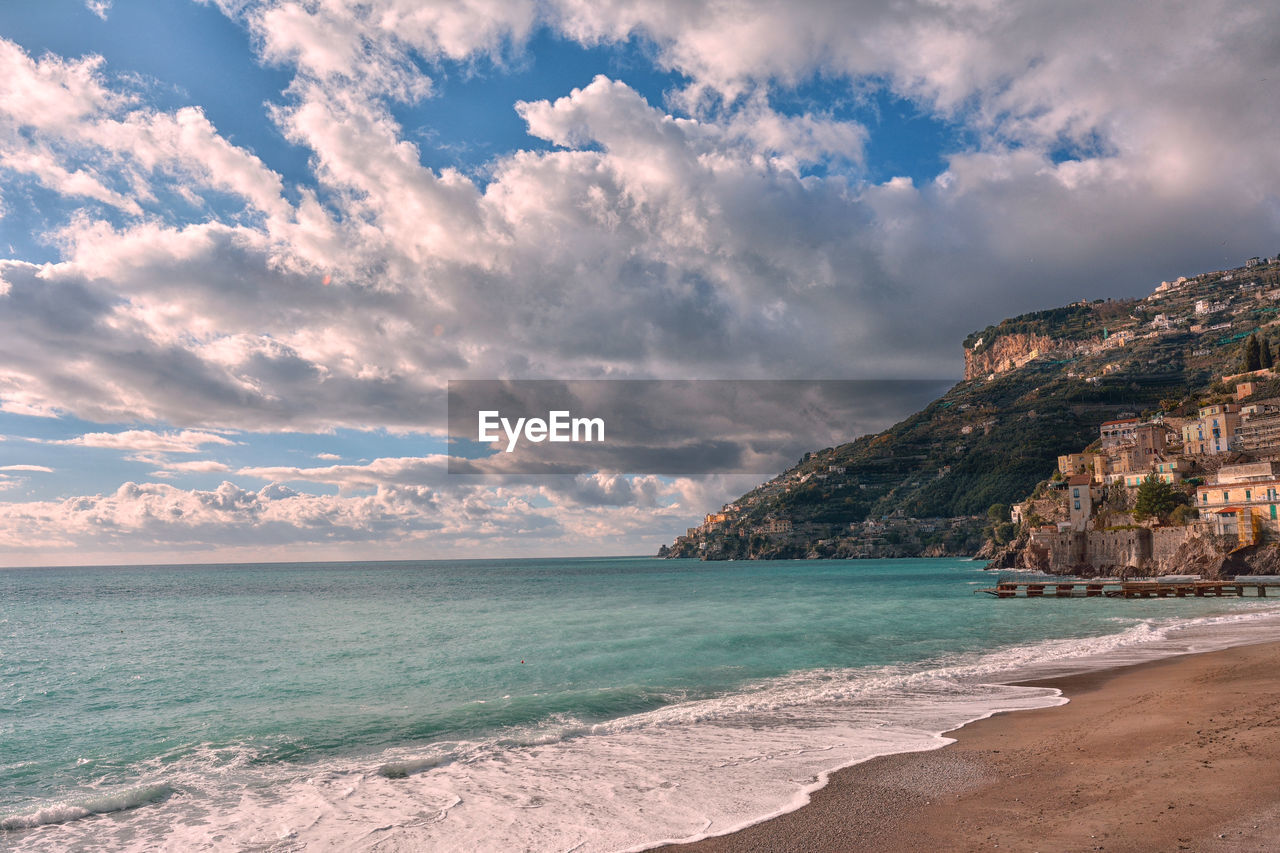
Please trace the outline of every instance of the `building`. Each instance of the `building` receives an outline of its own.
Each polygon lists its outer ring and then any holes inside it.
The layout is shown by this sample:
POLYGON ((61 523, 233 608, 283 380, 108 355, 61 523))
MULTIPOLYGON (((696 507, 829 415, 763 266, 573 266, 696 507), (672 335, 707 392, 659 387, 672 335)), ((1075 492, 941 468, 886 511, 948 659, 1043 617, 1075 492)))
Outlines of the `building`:
POLYGON ((1239 449, 1250 453, 1280 449, 1280 414, 1268 414, 1253 417, 1243 422, 1237 431, 1236 441, 1239 449))
POLYGON ((1182 457, 1177 457, 1171 460, 1157 462, 1148 470, 1123 475, 1123 483, 1127 488, 1138 488, 1146 478, 1153 474, 1160 480, 1171 485, 1181 482, 1190 471, 1192 467, 1191 461, 1182 457))
POLYGON ((1058 470, 1065 479, 1082 473, 1092 472, 1097 454, 1087 452, 1068 454, 1059 456, 1057 462, 1058 470))
POLYGON ((1280 449, 1280 402, 1272 398, 1240 406, 1241 423, 1237 430, 1233 449, 1254 453, 1280 449))
POLYGON ((1213 485, 1236 485, 1280 479, 1280 462, 1272 461, 1258 461, 1222 466, 1217 473, 1213 485))
POLYGON ((1195 501, 1202 515, 1208 519, 1214 532, 1218 534, 1237 537, 1241 546, 1257 544, 1262 538, 1280 538, 1280 462, 1254 462, 1245 464, 1222 466, 1214 482, 1197 488, 1195 501))
POLYGON ((768 535, 783 534, 791 532, 793 525, 791 521, 786 519, 766 519, 763 523, 756 528, 755 532, 768 535))
POLYGON ((1093 475, 1097 482, 1106 484, 1122 480, 1126 475, 1150 472, 1158 462, 1162 461, 1167 444, 1168 429, 1163 423, 1143 422, 1135 418, 1106 422, 1100 426, 1102 452, 1095 457, 1093 475))
POLYGON ((1184 452, 1193 455, 1212 455, 1227 452, 1230 448, 1231 441, 1236 435, 1241 424, 1241 418, 1239 404, 1225 403, 1202 407, 1199 411, 1199 418, 1184 425, 1182 429, 1184 452))
POLYGON ((1103 451, 1111 450, 1126 442, 1131 441, 1133 437, 1133 431, 1141 422, 1140 418, 1133 417, 1103 422, 1100 426, 1100 436, 1103 451))
POLYGON ((1101 490, 1094 487, 1092 475, 1088 474, 1078 474, 1068 479, 1068 502, 1070 525, 1071 530, 1082 531, 1086 529, 1090 518, 1092 517, 1094 504, 1101 499, 1101 490))
POLYGON ((1253 417, 1274 414, 1280 414, 1280 399, 1274 398, 1265 398, 1267 399, 1258 400, 1248 404, 1242 404, 1240 410, 1242 421, 1246 422, 1253 417))

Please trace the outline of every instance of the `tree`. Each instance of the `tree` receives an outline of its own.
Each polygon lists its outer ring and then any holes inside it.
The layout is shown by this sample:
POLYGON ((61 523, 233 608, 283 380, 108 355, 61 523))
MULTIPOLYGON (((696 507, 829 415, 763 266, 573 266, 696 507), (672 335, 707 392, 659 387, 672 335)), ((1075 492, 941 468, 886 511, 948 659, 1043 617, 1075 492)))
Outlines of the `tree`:
POLYGON ((1010 517, 1009 506, 999 503, 995 503, 990 505, 987 511, 988 519, 994 524, 1008 521, 1010 517))
POLYGON ((1244 352, 1244 358, 1243 367, 1244 371, 1254 371, 1260 369, 1261 365, 1261 357, 1260 346, 1256 334, 1251 334, 1246 341, 1244 352))
POLYGON ((997 545, 1004 545, 1013 540, 1017 534, 1017 527, 1010 522, 996 523, 992 529, 992 538, 997 545))
POLYGON ((1134 516, 1138 521, 1154 517, 1165 522, 1178 507, 1191 503, 1189 496, 1175 489, 1152 472, 1138 488, 1134 511, 1134 516))
POLYGON ((1261 347, 1260 358, 1260 366, 1263 368, 1272 368, 1274 364, 1273 356, 1269 341, 1266 337, 1262 337, 1260 343, 1261 347))

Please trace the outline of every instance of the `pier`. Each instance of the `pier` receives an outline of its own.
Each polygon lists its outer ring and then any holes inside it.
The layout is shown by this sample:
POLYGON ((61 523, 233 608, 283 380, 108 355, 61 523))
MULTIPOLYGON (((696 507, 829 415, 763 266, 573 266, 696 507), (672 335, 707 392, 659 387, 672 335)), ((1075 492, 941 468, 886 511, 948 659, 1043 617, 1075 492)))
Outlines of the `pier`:
POLYGON ((1078 598, 1101 597, 1115 598, 1222 597, 1268 597, 1268 590, 1275 590, 1275 595, 1280 595, 1280 576, 1245 576, 1228 580, 1168 579, 1125 580, 1115 579, 1072 579, 1024 581, 998 581, 995 587, 977 590, 997 598, 1078 598))

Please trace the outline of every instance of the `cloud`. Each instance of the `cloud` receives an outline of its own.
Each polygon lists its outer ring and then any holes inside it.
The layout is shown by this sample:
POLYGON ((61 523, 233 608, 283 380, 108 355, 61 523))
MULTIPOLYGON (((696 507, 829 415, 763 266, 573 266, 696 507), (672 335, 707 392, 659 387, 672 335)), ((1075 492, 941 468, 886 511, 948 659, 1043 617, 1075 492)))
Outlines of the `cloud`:
POLYGON ((26 472, 53 473, 54 469, 45 466, 24 464, 16 464, 10 465, 0 466, 0 472, 26 472))
POLYGON ((212 460, 195 460, 184 462, 163 462, 163 470, 152 472, 154 476, 173 476, 178 474, 195 473, 213 473, 226 472, 231 469, 226 464, 212 460))
POLYGON ((958 374, 962 335, 1007 314, 1081 297, 1139 292, 1158 279, 1262 252, 1280 222, 1272 111, 1255 109, 1258 68, 1266 66, 1267 11, 1211 2, 1180 16, 1120 11, 1105 4, 1065 13, 1055 3, 865 4, 856 23, 827 4, 752 5, 731 15, 717 4, 463 4, 443 11, 390 0, 366 4, 220 3, 255 28, 263 58, 294 70, 295 84, 270 115, 289 140, 311 152, 312 181, 285 194, 280 177, 251 153, 228 142, 197 108, 157 112, 108 82, 101 59, 33 58, 4 42, 10 168, 86 205, 56 233, 64 257, 54 264, 0 261, 4 334, 15 344, 0 366, 0 399, 7 412, 72 414, 99 422, 162 421, 193 427, 317 431, 339 427, 439 430, 441 378, 501 376, 942 376, 958 374), (531 134, 557 147, 499 155, 480 176, 427 168, 389 102, 428 95, 432 67, 517 51, 539 25, 591 44, 642 37, 692 84, 667 105, 652 104, 623 80, 598 77, 561 97, 514 104, 531 134), (879 85, 975 135, 933 182, 869 181, 864 173, 869 127, 816 112, 785 112, 774 103, 789 85, 820 75, 844 82, 852 99, 879 85), (166 221, 159 200, 175 189, 236 200, 203 221, 166 221), (1187 64, 1188 44, 1209 61, 1187 64))
POLYGON ((314 454, 314 458, 329 461, 336 461, 343 458, 341 455, 332 453, 323 452, 314 454))
MULTIPOLYGON (((43 441, 51 445, 77 446, 149 453, 177 453, 184 454, 201 452, 206 445, 231 446, 237 442, 218 434, 195 430, 185 430, 162 433, 150 430, 134 429, 116 433, 88 433, 72 439, 43 441)), ((194 464, 200 465, 208 463, 199 462, 194 464)))
POLYGON ((415 100, 431 93, 432 81, 419 67, 419 59, 467 61, 481 54, 500 60, 507 45, 522 42, 530 32, 536 18, 533 0, 481 0, 444 4, 423 4, 406 0, 377 0, 371 3, 306 4, 285 0, 270 3, 221 5, 233 14, 243 13, 260 44, 266 61, 293 66, 305 79, 355 89, 367 97, 386 95, 401 100, 415 100))
POLYGON ((146 204, 159 213, 160 196, 174 190, 194 201, 210 191, 229 194, 266 219, 288 215, 280 178, 252 154, 224 140, 198 107, 185 107, 166 113, 141 105, 135 95, 111 89, 103 78, 101 56, 67 60, 49 55, 34 60, 14 43, 0 38, 0 169, 31 177, 59 195, 98 202, 125 215, 142 216, 146 204))
POLYGON ((684 526, 703 501, 722 501, 743 487, 741 482, 716 478, 665 483, 654 478, 624 478, 608 474, 566 479, 557 488, 532 484, 489 487, 455 484, 446 495, 427 485, 395 482, 397 466, 378 460, 367 480, 388 480, 361 494, 311 495, 274 482, 253 490, 226 481, 212 490, 184 489, 165 483, 125 483, 113 492, 52 501, 0 502, 0 560, 9 565, 104 561, 185 559, 204 552, 249 558, 366 557, 375 543, 379 553, 409 557, 469 555, 483 545, 488 553, 533 554, 595 554, 629 547, 633 553, 650 553, 684 526))
POLYGON ((385 484, 412 485, 416 486, 441 482, 446 469, 446 457, 438 455, 427 457, 380 458, 361 465, 340 465, 309 467, 281 466, 245 467, 238 470, 237 475, 275 482, 302 482, 338 486, 345 490, 372 489, 385 484))
POLYGON ((85 0, 85 7, 92 13, 100 19, 106 22, 108 13, 112 5, 111 0, 85 0))

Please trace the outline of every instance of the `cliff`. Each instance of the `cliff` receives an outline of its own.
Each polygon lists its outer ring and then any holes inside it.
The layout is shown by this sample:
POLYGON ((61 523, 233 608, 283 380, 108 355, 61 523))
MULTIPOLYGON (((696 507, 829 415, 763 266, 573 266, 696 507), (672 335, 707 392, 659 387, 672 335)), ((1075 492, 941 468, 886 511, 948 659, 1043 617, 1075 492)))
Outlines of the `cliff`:
POLYGON ((1049 337, 1032 333, 1017 333, 1000 336, 989 342, 979 338, 975 348, 964 347, 964 379, 968 381, 1006 372, 1018 368, 1038 357, 1059 349, 1061 343, 1049 337))

